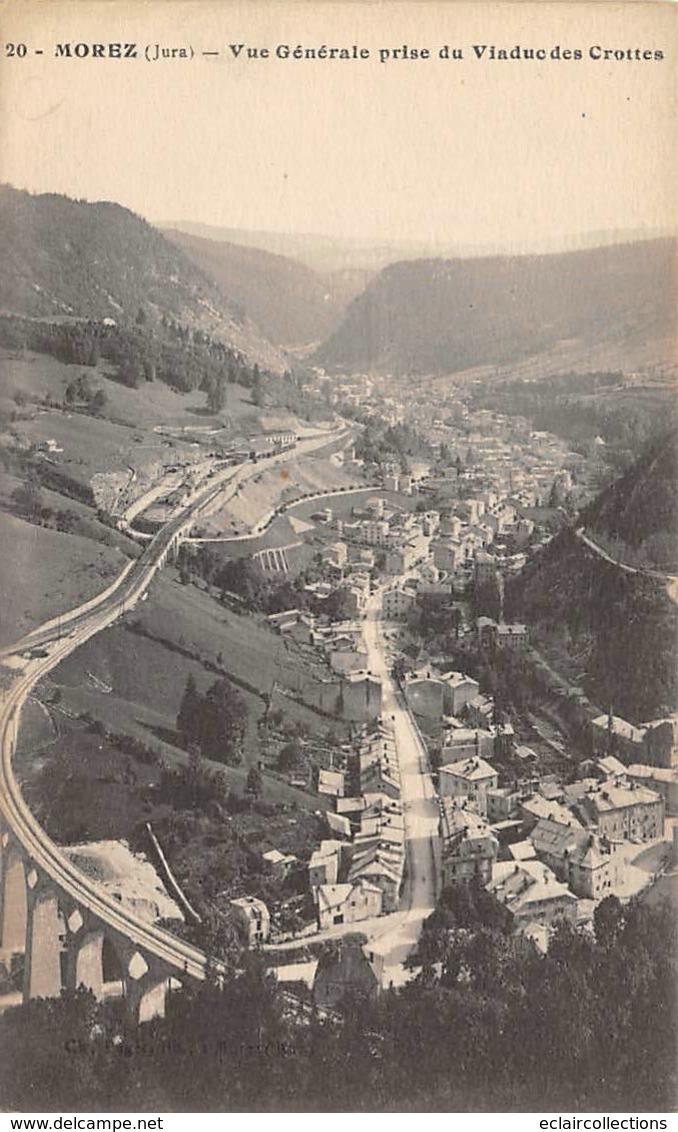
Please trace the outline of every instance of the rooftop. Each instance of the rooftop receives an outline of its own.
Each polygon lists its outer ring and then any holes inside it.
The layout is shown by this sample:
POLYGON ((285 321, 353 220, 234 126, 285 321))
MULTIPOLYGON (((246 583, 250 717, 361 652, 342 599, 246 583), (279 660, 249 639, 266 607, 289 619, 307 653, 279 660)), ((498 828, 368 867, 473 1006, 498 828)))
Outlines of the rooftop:
POLYGON ((462 778, 467 781, 479 781, 488 778, 497 776, 497 771, 485 760, 478 756, 465 759, 440 767, 440 773, 446 773, 458 778, 462 778))

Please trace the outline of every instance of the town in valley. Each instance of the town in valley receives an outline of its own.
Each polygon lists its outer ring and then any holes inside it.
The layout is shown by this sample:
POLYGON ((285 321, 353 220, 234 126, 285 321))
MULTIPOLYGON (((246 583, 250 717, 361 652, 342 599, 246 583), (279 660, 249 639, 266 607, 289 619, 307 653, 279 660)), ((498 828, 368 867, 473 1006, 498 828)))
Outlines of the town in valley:
POLYGON ((672 1056, 670 1007, 678 852, 678 754, 675 362, 664 347, 672 332, 662 280, 676 249, 666 238, 503 260, 503 274, 527 272, 545 332, 506 301, 493 259, 413 259, 343 278, 292 263, 283 313, 263 286, 282 254, 176 227, 159 230, 119 206, 32 195, 4 186, 0 193, 0 229, 13 254, 0 299, 2 526, 0 1020, 17 1084, 45 1106, 122 1104, 115 1051, 143 1036, 166 1054, 129 1060, 126 1103, 155 1105, 328 1106, 411 1105, 512 1107, 597 1104, 603 1095, 648 1109, 659 1078, 669 1101, 672 1056), (76 232, 95 225, 101 285, 82 282, 76 232), (467 316, 452 328, 444 312, 450 283, 468 290, 467 316), (588 297, 561 311, 562 279, 587 279, 588 297), (42 239, 56 213, 67 247, 42 239), (609 319, 591 345, 594 303, 609 319), (189 1075, 197 1047, 220 1051, 189 1075), (46 1071, 27 1078, 29 1045, 46 1071), (85 1080, 77 1049, 97 1068, 85 1080), (119 250, 135 270, 117 274, 119 250))

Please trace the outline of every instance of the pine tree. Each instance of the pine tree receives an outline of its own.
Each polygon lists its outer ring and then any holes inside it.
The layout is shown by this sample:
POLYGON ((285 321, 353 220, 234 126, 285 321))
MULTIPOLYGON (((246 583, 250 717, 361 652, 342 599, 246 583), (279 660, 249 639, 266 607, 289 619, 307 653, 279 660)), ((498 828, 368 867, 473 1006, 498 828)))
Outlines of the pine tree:
POLYGON ((188 677, 177 717, 176 728, 183 741, 186 745, 197 739, 199 731, 199 723, 201 700, 192 672, 188 677))

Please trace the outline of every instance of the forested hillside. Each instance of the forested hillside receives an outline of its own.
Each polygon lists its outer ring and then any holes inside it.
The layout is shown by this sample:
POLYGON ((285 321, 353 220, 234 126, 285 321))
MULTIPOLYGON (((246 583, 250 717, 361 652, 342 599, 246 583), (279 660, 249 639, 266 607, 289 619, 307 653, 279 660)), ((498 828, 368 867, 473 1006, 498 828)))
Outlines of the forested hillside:
POLYGON ((609 345, 611 368, 628 364, 629 351, 641 345, 648 356, 674 361, 676 242, 666 239, 542 256, 501 256, 471 259, 431 259, 396 263, 382 270, 363 294, 352 303, 341 326, 317 352, 317 362, 329 366, 400 373, 450 373, 482 365, 503 365, 520 362, 575 341, 587 349, 609 345))
POLYGON ((610 536, 620 543, 620 557, 624 557, 627 547, 633 551, 632 562, 671 569, 678 573, 678 494, 676 488, 678 481, 678 431, 672 430, 650 445, 639 460, 592 503, 582 515, 582 520, 591 532, 610 536))
POLYGON ((32 195, 5 185, 0 187, 0 259, 4 267, 0 277, 0 310, 40 318, 68 317, 109 318, 119 322, 133 321, 141 307, 153 322, 165 317, 206 332, 242 352, 249 360, 277 371, 285 369, 285 361, 229 297, 175 246, 144 220, 116 203, 76 201, 57 194, 32 195))
POLYGON ((257 324, 271 341, 284 346, 317 343, 329 335, 337 326, 349 301, 360 291, 369 278, 367 273, 355 272, 351 274, 339 272, 323 274, 289 257, 223 240, 210 240, 169 229, 165 231, 166 238, 178 247, 202 270, 218 283, 227 294, 237 300, 245 314, 257 324))
POLYGON ((573 529, 565 529, 507 587, 508 613, 525 619, 534 629, 534 638, 557 661, 560 655, 583 679, 584 686, 593 701, 607 709, 611 704, 621 716, 639 722, 678 711, 678 607, 665 581, 646 572, 657 567, 677 573, 675 553, 678 525, 675 499, 676 437, 673 431, 656 443, 621 477, 584 511, 579 519, 594 542, 617 561, 628 565, 637 573, 620 569, 587 546, 573 529))

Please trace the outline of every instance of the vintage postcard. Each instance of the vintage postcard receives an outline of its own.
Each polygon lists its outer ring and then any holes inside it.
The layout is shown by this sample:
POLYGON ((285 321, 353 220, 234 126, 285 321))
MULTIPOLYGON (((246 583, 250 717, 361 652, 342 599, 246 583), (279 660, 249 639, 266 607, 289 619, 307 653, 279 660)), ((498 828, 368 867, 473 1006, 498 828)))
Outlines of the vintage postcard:
POLYGON ((0 7, 0 1107, 10 1128, 24 1127, 17 1114, 52 1113, 44 1128, 179 1129, 184 1114, 263 1113, 457 1113, 468 1128, 518 1115, 533 1128, 667 1130, 676 1102, 678 823, 677 203, 676 73, 678 6, 668 3, 312 0, 6 0, 0 7))

